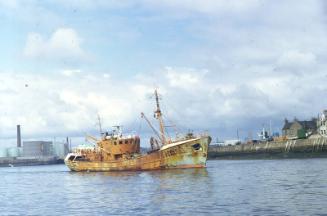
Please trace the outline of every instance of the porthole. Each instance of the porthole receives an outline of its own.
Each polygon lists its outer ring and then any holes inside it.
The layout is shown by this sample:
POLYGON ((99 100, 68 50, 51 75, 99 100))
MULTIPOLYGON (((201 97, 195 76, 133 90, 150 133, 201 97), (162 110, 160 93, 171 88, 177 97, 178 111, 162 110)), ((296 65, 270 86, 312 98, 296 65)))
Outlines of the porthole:
POLYGON ((197 151, 201 149, 201 145, 198 143, 197 143, 193 145, 192 144, 192 148, 197 151))

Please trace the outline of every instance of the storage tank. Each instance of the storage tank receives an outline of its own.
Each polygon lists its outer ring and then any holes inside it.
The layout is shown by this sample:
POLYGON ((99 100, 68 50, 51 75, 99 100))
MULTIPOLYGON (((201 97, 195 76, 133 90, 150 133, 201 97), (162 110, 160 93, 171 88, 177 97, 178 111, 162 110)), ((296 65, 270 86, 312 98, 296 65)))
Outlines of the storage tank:
POLYGON ((7 149, 7 153, 8 157, 18 157, 19 155, 19 149, 16 147, 12 147, 7 149))
POLYGON ((0 148, 0 157, 7 157, 7 148, 0 148))

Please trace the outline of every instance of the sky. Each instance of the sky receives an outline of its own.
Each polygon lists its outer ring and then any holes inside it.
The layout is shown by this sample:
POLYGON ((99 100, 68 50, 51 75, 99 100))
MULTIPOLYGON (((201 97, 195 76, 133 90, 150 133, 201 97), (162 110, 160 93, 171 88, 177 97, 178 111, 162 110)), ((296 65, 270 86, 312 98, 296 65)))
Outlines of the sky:
POLYGON ((139 114, 143 111, 157 128, 157 122, 152 118, 155 105, 152 94, 155 88, 160 92, 162 108, 167 125, 175 125, 179 132, 190 130, 196 132, 207 131, 216 139, 234 139, 238 130, 240 138, 255 137, 263 126, 268 127, 271 123, 273 131, 280 132, 284 119, 311 119, 327 107, 327 28, 327 5, 324 1, 310 0, 297 1, 293 0, 197 0, 157 0, 73 0, 69 1, 59 0, 0 0, 0 139, 10 139, 15 137, 17 124, 22 124, 22 136, 26 139, 38 139, 46 137, 82 137, 87 133, 98 134, 97 115, 101 117, 103 128, 109 130, 112 125, 123 125, 124 131, 147 135, 151 131, 139 114))

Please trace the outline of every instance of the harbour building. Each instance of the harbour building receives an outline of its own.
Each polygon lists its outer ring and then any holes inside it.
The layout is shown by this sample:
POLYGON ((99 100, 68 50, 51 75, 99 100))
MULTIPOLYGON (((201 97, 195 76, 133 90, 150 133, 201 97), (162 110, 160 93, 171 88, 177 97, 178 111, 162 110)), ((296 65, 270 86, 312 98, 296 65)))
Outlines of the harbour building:
POLYGON ((317 125, 318 129, 318 133, 322 136, 327 137, 327 110, 324 110, 318 117, 317 125))
POLYGON ((315 118, 310 119, 312 120, 307 120, 301 121, 296 118, 295 117, 293 121, 288 121, 286 118, 284 121, 284 125, 282 129, 282 135, 288 139, 298 139, 305 138, 311 135, 312 134, 316 133, 317 129, 317 119, 315 118))

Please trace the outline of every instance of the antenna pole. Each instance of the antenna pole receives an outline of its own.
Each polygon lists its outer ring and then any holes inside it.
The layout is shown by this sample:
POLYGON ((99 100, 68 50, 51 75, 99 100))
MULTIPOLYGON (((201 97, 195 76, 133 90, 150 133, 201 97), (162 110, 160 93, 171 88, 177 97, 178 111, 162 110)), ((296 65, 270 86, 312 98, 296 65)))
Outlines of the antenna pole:
POLYGON ((100 135, 102 135, 103 134, 102 129, 101 119, 99 113, 97 116, 99 128, 100 135))
POLYGON ((160 128, 161 136, 161 140, 163 145, 165 145, 166 141, 165 136, 165 130, 164 123, 162 117, 162 115, 159 103, 159 98, 157 90, 155 90, 154 95, 155 93, 156 104, 157 110, 153 113, 155 113, 155 118, 158 119, 160 128))
POLYGON ((237 139, 239 142, 239 129, 237 127, 237 139))

